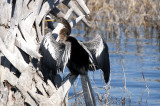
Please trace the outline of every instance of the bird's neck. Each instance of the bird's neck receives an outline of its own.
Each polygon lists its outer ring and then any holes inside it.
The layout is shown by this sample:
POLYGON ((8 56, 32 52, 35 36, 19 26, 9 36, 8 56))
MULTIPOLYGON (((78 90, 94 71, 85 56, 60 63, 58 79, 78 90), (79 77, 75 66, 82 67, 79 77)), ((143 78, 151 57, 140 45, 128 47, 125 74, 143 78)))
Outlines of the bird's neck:
POLYGON ((68 29, 64 28, 60 31, 59 35, 60 39, 64 44, 65 42, 66 41, 68 36, 69 36, 68 33, 68 29))
POLYGON ((66 21, 62 23, 67 30, 68 30, 68 34, 70 35, 71 31, 71 27, 69 23, 67 22, 69 21, 66 21))

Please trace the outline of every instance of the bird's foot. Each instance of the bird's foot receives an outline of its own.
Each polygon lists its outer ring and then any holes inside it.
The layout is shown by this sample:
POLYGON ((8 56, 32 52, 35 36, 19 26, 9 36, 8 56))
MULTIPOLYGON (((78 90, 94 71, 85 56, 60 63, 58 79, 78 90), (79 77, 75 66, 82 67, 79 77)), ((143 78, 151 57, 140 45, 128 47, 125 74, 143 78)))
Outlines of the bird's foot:
POLYGON ((96 69, 96 65, 94 63, 90 63, 89 65, 89 69, 95 71, 96 69))

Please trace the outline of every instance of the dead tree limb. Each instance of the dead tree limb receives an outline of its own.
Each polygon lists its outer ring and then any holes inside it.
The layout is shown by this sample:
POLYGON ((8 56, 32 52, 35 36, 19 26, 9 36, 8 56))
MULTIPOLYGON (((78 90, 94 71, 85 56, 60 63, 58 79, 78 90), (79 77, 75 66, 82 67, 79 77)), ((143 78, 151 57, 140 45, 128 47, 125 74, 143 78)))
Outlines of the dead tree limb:
MULTIPOLYGON (((46 16, 49 13, 56 15, 60 13, 67 19, 68 19, 73 10, 77 14, 78 18, 70 23, 73 28, 81 19, 86 25, 90 26, 83 14, 74 3, 73 1, 69 0, 28 0, 1 0, 0 5, 0 33, 1 31, 0 40, 0 98, 0 105, 22 105, 26 104, 34 106, 37 105, 66 105, 64 99, 70 88, 77 77, 78 76, 69 76, 66 81, 62 83, 60 79, 58 82, 60 87, 55 87, 54 80, 48 79, 45 83, 44 77, 40 70, 41 68, 39 61, 42 56, 39 53, 40 43, 45 35, 43 18, 44 20, 46 16), (57 7, 62 2, 70 8, 66 15, 61 12, 57 7)), ((58 34, 59 29, 64 26, 57 26, 60 28, 55 28, 52 33, 58 34)), ((83 2, 80 4, 84 10, 86 7, 83 2), (82 3, 84 5, 84 9, 82 5, 82 3)), ((87 9, 86 14, 89 14, 89 11, 87 9)))

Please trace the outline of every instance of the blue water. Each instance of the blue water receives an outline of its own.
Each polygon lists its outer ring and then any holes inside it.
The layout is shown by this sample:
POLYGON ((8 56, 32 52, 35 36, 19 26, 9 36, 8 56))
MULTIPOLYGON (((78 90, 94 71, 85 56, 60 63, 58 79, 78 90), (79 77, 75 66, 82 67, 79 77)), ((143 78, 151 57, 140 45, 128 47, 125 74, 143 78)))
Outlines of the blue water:
MULTIPOLYGON (((131 33, 127 35, 119 28, 119 31, 116 36, 112 35, 110 38, 107 32, 105 36, 103 33, 102 37, 106 39, 105 40, 108 45, 109 49, 111 72, 110 82, 107 84, 104 82, 102 73, 100 70, 93 72, 89 72, 89 76, 91 81, 92 87, 94 89, 97 105, 152 105, 150 106, 156 105, 160 105, 160 46, 158 36, 160 36, 156 30, 154 28, 152 33, 147 33, 147 35, 143 29, 139 29, 139 35, 135 35, 134 33, 131 33), (102 101, 100 102, 98 98, 98 94, 102 101), (123 98, 125 98, 125 102, 121 102, 123 98), (126 85, 125 84, 126 81, 126 85)), ((71 98, 71 96, 72 96, 81 91, 82 91, 80 78, 78 76, 78 78, 75 82, 70 90, 69 95, 70 99, 69 100, 69 105, 80 104, 85 105, 84 100, 82 93, 76 95, 75 97, 71 98)), ((77 39, 84 41, 89 39, 89 38, 93 37, 92 32, 88 34, 87 34, 85 30, 79 30, 75 28, 72 32, 72 36, 76 36, 77 39), (81 37, 84 36, 86 37, 81 37)))

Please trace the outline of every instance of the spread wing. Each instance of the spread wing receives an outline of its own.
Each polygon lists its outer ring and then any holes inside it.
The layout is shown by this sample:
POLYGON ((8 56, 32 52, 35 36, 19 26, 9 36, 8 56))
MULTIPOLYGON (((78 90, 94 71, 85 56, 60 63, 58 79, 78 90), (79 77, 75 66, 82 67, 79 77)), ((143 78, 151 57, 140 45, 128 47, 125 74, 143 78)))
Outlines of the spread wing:
MULTIPOLYGON (((110 63, 109 58, 108 47, 107 45, 100 35, 96 35, 96 36, 93 40, 82 43, 85 45, 92 55, 94 64, 98 67, 95 68, 100 69, 103 71, 105 82, 107 83, 109 79, 110 71, 110 63)), ((91 67, 90 70, 92 70, 91 67)))
POLYGON ((71 44, 69 43, 64 44, 60 43, 59 43, 54 39, 52 35, 46 35, 43 40, 40 47, 40 52, 43 57, 42 56, 41 62, 42 66, 48 69, 53 71, 55 74, 60 72, 64 72, 64 70, 69 58, 70 58, 71 46, 71 44))

